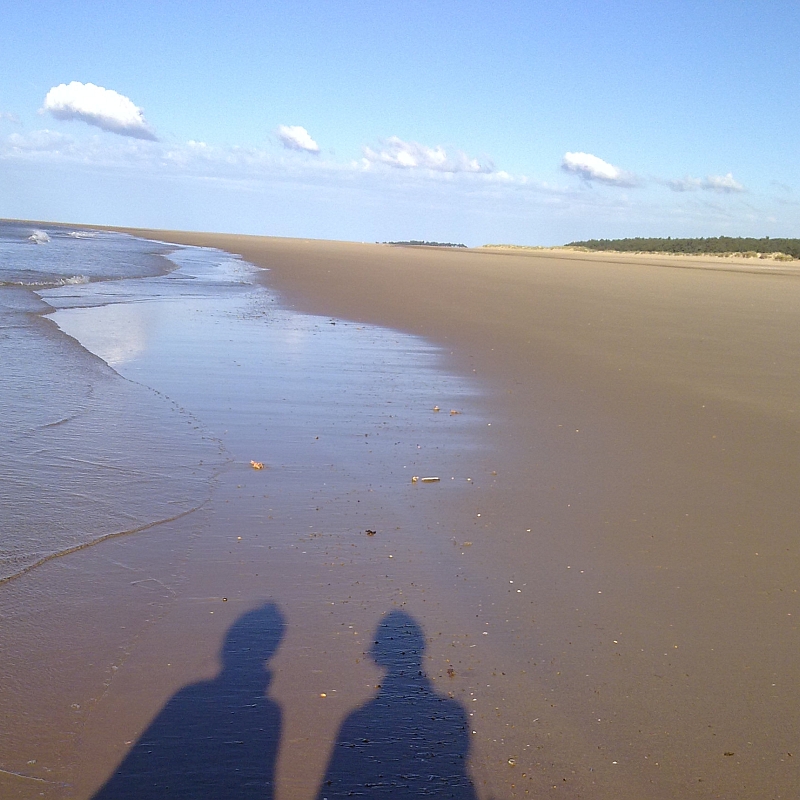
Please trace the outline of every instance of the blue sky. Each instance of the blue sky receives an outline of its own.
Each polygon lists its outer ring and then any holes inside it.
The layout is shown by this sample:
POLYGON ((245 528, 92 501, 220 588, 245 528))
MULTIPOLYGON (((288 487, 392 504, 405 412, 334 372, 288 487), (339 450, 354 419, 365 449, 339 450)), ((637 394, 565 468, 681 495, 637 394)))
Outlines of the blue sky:
POLYGON ((587 237, 727 235, 800 236, 800 5, 795 2, 641 2, 347 2, 26 3, 5 0, 0 28, 0 216, 371 241, 414 238, 481 243, 557 244, 587 237))

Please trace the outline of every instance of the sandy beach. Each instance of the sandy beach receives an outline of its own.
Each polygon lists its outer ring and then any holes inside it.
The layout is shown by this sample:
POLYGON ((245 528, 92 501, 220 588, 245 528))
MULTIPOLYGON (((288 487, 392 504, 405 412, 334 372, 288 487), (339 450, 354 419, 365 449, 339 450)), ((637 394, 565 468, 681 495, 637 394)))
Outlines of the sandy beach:
MULTIPOLYGON (((142 735, 186 687, 222 680, 220 655, 240 619, 260 609, 270 629, 268 714, 280 713, 280 735, 273 738, 276 799, 323 797, 342 724, 374 701, 401 663, 371 651, 383 625, 400 623, 424 638, 421 692, 450 704, 449 721, 464 719, 463 795, 482 798, 557 797, 625 800, 685 798, 793 798, 800 783, 800 715, 798 642, 800 542, 800 277, 789 267, 723 268, 719 259, 682 261, 563 252, 463 250, 140 230, 136 236, 224 250, 263 269, 257 277, 284 309, 316 319, 304 333, 357 336, 361 325, 409 335, 435 349, 426 381, 403 386, 404 365, 427 357, 423 349, 391 370, 393 417, 373 412, 396 437, 380 439, 357 410, 381 396, 382 378, 365 398, 346 398, 346 375, 324 373, 327 355, 307 364, 294 389, 269 400, 269 425, 252 439, 265 368, 256 365, 229 386, 251 398, 252 418, 228 419, 225 396, 213 394, 190 413, 230 435, 232 459, 219 469, 207 500, 197 511, 154 529, 107 541, 53 561, 1 586, 3 723, 0 795, 10 798, 124 796, 108 783, 142 735), (411 483, 412 475, 441 477, 436 484, 411 483)), ((204 352, 181 352, 173 359, 195 377, 196 388, 155 370, 140 377, 203 398, 204 352)), ((390 335, 370 334, 362 371, 378 370, 390 335)), ((398 723, 397 740, 414 737, 398 723)))

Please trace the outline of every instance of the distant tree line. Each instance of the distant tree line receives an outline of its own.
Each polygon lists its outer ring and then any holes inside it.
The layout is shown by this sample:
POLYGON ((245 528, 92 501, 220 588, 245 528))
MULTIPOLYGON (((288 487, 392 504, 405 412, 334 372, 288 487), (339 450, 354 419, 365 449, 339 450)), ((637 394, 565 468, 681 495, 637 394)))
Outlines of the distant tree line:
POLYGON ((595 251, 650 252, 694 255, 717 254, 734 254, 751 255, 780 253, 800 259, 800 239, 730 237, 721 236, 704 238, 647 238, 605 239, 570 242, 567 247, 579 247, 595 251))
POLYGON ((409 240, 405 241, 398 241, 384 242, 383 244, 395 245, 416 246, 448 247, 453 248, 466 248, 466 245, 461 243, 455 243, 431 241, 413 240, 409 240))

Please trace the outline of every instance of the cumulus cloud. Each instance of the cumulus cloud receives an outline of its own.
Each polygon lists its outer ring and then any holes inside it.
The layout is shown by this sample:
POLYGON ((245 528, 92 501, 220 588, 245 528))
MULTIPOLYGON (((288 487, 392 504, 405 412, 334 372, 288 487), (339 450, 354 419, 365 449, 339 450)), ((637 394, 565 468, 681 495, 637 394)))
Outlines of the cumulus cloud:
POLYGON ((364 165, 368 166, 375 164, 382 164, 401 169, 410 169, 419 168, 442 172, 494 173, 494 165, 490 162, 482 162, 460 151, 450 156, 442 146, 430 147, 411 141, 404 141, 394 135, 386 139, 381 141, 380 148, 376 149, 367 146, 363 148, 364 165))
POLYGON ((114 91, 89 83, 84 84, 74 80, 69 84, 64 84, 51 88, 46 96, 41 112, 48 112, 54 117, 61 120, 80 120, 106 131, 129 137, 156 141, 157 137, 146 121, 141 108, 137 107, 129 98, 114 91))
POLYGON ((635 176, 618 168, 591 154, 580 152, 566 152, 563 158, 561 166, 564 171, 577 175, 587 181, 596 181, 610 185, 624 187, 631 187, 637 184, 635 176))
POLYGON ((316 153, 320 151, 319 146, 313 139, 305 128, 301 126, 292 126, 280 125, 277 130, 277 134, 281 142, 285 148, 295 150, 316 153))
POLYGON ((740 193, 745 191, 745 187, 740 183, 734 179, 732 174, 729 173, 723 176, 708 176, 704 179, 695 178, 690 176, 680 179, 666 181, 671 191, 680 192, 703 190, 726 194, 733 193, 740 193))

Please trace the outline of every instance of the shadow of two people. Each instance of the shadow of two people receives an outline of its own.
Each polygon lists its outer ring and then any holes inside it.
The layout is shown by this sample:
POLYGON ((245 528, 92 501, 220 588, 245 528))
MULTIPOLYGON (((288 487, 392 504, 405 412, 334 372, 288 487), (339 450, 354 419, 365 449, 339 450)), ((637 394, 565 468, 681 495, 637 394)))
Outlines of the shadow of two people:
MULTIPOLYGON (((266 697, 271 677, 265 663, 276 651, 286 628, 280 609, 271 602, 240 617, 229 630, 222 649, 222 670, 216 679, 187 686, 172 697, 93 800, 173 800, 232 800, 240 798, 272 799, 274 795, 275 768, 281 732, 281 712, 278 705, 266 697)), ((457 701, 436 694, 421 665, 425 647, 423 630, 410 614, 395 610, 385 615, 378 626, 370 654, 387 672, 376 697, 350 715, 342 725, 317 800, 334 800, 345 797, 379 798, 446 797, 456 800, 473 800, 476 796, 466 770, 469 742, 468 716, 457 701)))

